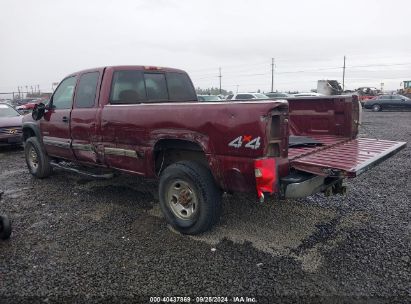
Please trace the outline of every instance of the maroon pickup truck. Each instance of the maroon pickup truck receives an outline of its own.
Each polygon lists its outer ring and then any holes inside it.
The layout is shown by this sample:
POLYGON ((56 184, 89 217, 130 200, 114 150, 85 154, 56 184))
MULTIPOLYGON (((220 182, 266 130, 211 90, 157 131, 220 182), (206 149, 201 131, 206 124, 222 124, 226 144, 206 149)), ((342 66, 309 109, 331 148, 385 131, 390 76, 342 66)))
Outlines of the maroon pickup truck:
POLYGON ((209 230, 221 215, 221 192, 254 192, 262 203, 265 195, 273 195, 279 198, 299 198, 323 191, 326 195, 346 192, 343 179, 355 177, 405 147, 405 143, 357 137, 360 117, 360 105, 356 97, 339 96, 290 99, 286 101, 261 100, 228 102, 198 102, 191 80, 185 72, 178 69, 138 66, 118 66, 85 70, 69 75, 59 84, 48 104, 38 104, 31 115, 26 116, 23 123, 26 161, 30 172, 38 178, 48 177, 55 167, 99 178, 109 178, 114 171, 159 179, 159 193, 160 205, 166 219, 173 227, 185 234, 196 234, 209 230))

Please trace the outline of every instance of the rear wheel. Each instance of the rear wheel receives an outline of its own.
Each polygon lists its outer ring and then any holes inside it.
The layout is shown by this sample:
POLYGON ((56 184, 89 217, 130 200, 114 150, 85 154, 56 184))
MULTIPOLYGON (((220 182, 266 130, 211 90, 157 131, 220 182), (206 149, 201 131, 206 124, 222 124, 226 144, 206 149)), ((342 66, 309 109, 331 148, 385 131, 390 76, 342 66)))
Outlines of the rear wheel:
POLYGON ((378 112, 382 110, 381 106, 377 104, 373 105, 372 109, 374 112, 378 112))
POLYGON ((159 192, 160 204, 161 208, 166 219, 170 225, 181 233, 195 235, 207 231, 218 221, 221 211, 221 192, 218 188, 209 169, 197 163, 190 161, 182 161, 171 165, 164 170, 160 178, 159 192))
POLYGON ((44 178, 49 176, 52 172, 52 168, 50 165, 49 157, 44 150, 39 141, 36 137, 30 137, 25 144, 25 151, 26 163, 29 170, 31 174, 39 178, 44 178))

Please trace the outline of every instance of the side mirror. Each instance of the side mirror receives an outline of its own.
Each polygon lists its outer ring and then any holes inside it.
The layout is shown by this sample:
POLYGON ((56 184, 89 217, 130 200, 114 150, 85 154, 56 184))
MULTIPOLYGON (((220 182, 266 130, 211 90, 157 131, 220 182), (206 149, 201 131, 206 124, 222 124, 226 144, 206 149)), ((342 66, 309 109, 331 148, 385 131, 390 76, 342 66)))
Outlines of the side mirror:
POLYGON ((405 101, 407 99, 401 98, 402 101, 405 101))
POLYGON ((37 121, 38 120, 40 120, 44 115, 46 108, 45 104, 41 103, 34 105, 34 107, 32 113, 32 118, 37 121))

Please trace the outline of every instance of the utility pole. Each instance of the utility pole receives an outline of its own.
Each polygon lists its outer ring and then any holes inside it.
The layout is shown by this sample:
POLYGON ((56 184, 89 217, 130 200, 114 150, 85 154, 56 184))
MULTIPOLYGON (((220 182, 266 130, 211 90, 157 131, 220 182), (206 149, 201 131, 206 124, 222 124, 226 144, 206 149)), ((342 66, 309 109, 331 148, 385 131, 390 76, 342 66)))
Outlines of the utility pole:
POLYGON ((221 71, 221 67, 219 67, 219 77, 218 75, 219 79, 219 93, 221 96, 221 77, 222 79, 221 71))
POLYGON ((271 70, 272 74, 271 85, 271 92, 274 92, 274 63, 275 59, 273 58, 272 57, 271 70))
POLYGON ((239 85, 237 83, 236 88, 236 93, 238 93, 239 85))
POLYGON ((345 77, 346 61, 346 56, 344 56, 344 60, 343 71, 343 75, 342 88, 344 92, 345 86, 345 77))

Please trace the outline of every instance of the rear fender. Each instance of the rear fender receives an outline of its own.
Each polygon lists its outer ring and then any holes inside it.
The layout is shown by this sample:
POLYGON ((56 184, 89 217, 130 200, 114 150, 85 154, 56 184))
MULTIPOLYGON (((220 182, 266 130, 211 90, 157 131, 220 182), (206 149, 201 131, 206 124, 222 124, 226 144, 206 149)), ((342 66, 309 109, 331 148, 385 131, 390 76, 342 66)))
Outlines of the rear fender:
POLYGON ((196 151, 203 153, 207 162, 208 166, 212 173, 216 182, 222 187, 225 186, 221 184, 222 179, 220 175, 219 163, 214 153, 208 136, 196 132, 190 131, 172 130, 166 129, 168 130, 157 130, 151 134, 152 142, 152 151, 148 154, 146 167, 148 176, 157 176, 156 167, 156 154, 166 142, 168 147, 170 143, 172 143, 171 147, 174 149, 178 149, 196 151))

